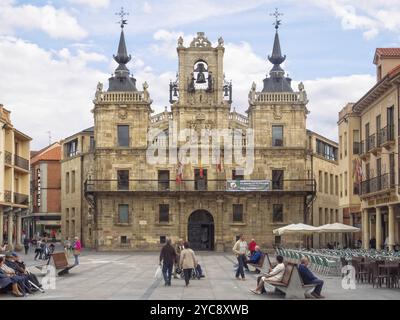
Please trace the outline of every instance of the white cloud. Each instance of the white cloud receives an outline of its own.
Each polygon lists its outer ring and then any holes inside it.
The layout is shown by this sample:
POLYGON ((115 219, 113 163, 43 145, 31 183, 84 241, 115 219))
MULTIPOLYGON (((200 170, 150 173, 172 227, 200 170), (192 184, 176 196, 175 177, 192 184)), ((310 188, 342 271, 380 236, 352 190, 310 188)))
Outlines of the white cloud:
POLYGON ((377 36, 381 30, 386 30, 398 33, 400 26, 400 6, 398 0, 372 1, 362 0, 364 1, 338 0, 308 0, 308 2, 316 6, 324 8, 333 12, 337 18, 341 19, 343 29, 359 29, 364 30, 363 35, 365 39, 369 40, 377 36))
POLYGON ((109 7, 110 3, 110 0, 68 0, 69 2, 82 5, 86 5, 95 8, 105 8, 109 7))
POLYGON ((308 128, 321 134, 333 140, 337 141, 338 131, 337 127, 338 113, 348 102, 357 102, 376 82, 376 77, 367 74, 363 75, 353 75, 338 77, 316 79, 303 81, 310 101, 308 107, 311 112, 306 123, 308 128))
POLYGON ((47 144, 48 138, 46 131, 50 130, 54 139, 64 138, 92 125, 94 116, 89 112, 93 106, 92 101, 98 80, 104 82, 109 76, 88 66, 88 61, 103 61, 104 58, 96 53, 85 52, 80 49, 75 55, 67 49, 63 49, 57 52, 46 51, 35 44, 11 37, 0 37, 0 70, 8 76, 0 78, 0 102, 8 109, 12 111, 12 121, 16 128, 33 137, 33 149, 38 149, 47 144))
POLYGON ((149 3, 148 1, 145 1, 143 5, 142 11, 144 12, 142 13, 148 14, 152 13, 152 7, 149 3))
POLYGON ((65 9, 57 9, 51 5, 47 5, 40 7, 28 4, 17 6, 14 1, 0 1, 0 34, 8 35, 18 29, 30 30, 35 29, 43 31, 53 38, 80 39, 87 37, 87 33, 79 24, 75 17, 71 16, 65 9))

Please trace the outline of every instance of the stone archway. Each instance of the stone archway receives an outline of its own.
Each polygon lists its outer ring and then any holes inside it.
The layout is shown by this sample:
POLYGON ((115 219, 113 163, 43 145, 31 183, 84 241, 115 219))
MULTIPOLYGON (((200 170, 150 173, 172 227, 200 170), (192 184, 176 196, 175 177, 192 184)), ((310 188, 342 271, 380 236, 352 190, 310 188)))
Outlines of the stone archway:
POLYGON ((188 223, 188 240, 192 249, 197 250, 203 250, 214 251, 214 220, 212 215, 208 211, 204 210, 196 210, 189 216, 188 223))

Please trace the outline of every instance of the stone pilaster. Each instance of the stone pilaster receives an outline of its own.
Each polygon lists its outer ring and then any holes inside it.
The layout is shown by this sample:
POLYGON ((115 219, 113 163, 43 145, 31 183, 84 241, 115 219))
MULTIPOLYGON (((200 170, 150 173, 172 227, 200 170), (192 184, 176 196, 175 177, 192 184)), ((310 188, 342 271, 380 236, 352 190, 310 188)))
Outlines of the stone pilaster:
POLYGON ((389 250, 393 250, 394 249, 395 241, 395 224, 394 207, 393 205, 389 205, 388 208, 388 229, 389 237, 388 242, 389 250))
POLYGON ((381 209, 382 208, 378 207, 376 209, 376 249, 379 250, 382 248, 382 216, 381 209))

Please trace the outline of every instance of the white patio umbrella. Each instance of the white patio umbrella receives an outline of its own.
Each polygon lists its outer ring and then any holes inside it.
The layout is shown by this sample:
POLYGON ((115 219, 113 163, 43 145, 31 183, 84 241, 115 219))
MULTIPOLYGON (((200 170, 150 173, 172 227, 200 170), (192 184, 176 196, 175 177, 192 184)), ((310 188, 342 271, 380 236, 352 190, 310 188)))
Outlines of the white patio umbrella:
POLYGON ((280 235, 287 234, 310 234, 318 232, 318 228, 313 226, 300 223, 296 224, 292 224, 273 230, 273 233, 280 236, 280 235))
POLYGON ((316 228, 318 232, 323 233, 352 233, 359 232, 362 230, 359 228, 348 225, 340 223, 334 223, 332 224, 327 224, 316 228))

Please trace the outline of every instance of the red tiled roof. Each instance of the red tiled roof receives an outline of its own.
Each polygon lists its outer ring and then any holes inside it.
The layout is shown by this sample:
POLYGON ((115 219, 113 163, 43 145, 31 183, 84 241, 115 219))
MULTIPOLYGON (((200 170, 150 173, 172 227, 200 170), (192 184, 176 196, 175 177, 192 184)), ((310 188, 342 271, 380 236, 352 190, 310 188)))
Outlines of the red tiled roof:
POLYGON ((37 162, 38 161, 42 161, 61 160, 61 145, 57 142, 41 150, 31 158, 31 164, 33 164, 37 162))
POLYGON ((375 65, 376 64, 378 56, 381 57, 399 57, 400 59, 400 48, 377 48, 375 52, 374 61, 375 65))

